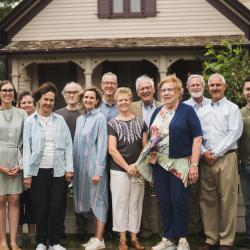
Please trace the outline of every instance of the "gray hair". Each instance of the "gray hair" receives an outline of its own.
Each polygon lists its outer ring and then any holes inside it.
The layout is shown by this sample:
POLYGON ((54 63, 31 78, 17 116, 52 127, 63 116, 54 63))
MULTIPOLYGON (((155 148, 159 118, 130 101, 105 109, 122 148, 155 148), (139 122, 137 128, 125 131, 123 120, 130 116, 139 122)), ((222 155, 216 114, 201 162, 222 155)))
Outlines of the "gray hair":
POLYGON ((135 83, 136 87, 136 90, 138 90, 140 81, 143 80, 148 80, 152 86, 153 88, 154 89, 155 89, 154 82, 154 80, 146 75, 143 75, 137 78, 135 83))
POLYGON ((61 93, 64 97, 65 93, 65 90, 71 85, 73 85, 78 88, 79 93, 83 90, 81 85, 79 83, 72 81, 70 82, 68 82, 64 87, 61 93))
POLYGON ((200 83, 202 83, 203 87, 205 87, 205 81, 203 76, 198 74, 193 74, 189 76, 187 80, 187 87, 188 87, 191 81, 191 80, 196 78, 199 79, 200 83))
POLYGON ((214 73, 216 74, 211 75, 208 80, 208 86, 214 78, 220 78, 220 80, 221 80, 223 84, 227 84, 226 83, 224 76, 218 73, 214 73))
POLYGON ((104 74, 103 74, 102 78, 102 82, 104 82, 104 78, 107 76, 113 76, 115 79, 117 84, 117 75, 112 72, 108 72, 104 74))

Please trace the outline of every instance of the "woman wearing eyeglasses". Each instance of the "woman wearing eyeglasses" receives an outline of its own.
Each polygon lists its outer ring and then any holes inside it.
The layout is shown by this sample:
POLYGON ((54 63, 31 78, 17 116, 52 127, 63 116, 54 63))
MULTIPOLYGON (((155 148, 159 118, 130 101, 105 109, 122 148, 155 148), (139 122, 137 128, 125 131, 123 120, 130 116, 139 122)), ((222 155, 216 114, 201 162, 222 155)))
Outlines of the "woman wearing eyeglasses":
POLYGON ((14 85, 8 80, 0 82, 0 250, 9 250, 6 237, 6 208, 8 203, 8 215, 10 235, 10 245, 12 250, 20 250, 16 242, 17 231, 19 220, 19 197, 23 190, 22 185, 22 176, 21 172, 22 158, 20 148, 22 145, 22 133, 24 121, 27 115, 26 112, 15 107, 17 95, 14 85))

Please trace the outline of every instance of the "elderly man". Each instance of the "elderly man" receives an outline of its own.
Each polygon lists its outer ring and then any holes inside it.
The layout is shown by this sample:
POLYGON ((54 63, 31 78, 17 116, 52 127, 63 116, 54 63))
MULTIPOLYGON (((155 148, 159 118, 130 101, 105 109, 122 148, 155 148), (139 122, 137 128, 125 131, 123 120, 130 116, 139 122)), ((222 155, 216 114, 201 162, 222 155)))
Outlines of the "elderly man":
POLYGON ((239 141, 239 157, 241 162, 240 173, 240 177, 242 190, 245 203, 245 209, 246 207, 245 216, 245 222, 246 230, 245 237, 238 241, 235 245, 242 247, 250 248, 250 76, 244 81, 243 91, 243 95, 247 102, 246 106, 241 109, 241 112, 243 120, 243 132, 241 137, 239 141))
MULTIPOLYGON (((211 99, 207 98, 203 96, 205 88, 205 82, 203 76, 197 74, 193 74, 188 77, 187 84, 187 88, 191 97, 191 98, 184 102, 185 103, 191 106, 195 109, 196 113, 198 114, 201 108, 210 103, 211 103, 211 99)), ((199 198, 199 193, 200 185, 199 181, 194 184, 192 184, 190 188, 189 205, 190 214, 189 223, 189 232, 192 233, 198 233, 202 232, 202 224, 200 211, 199 198)))
MULTIPOLYGON (((149 78, 150 77, 144 75, 137 78, 136 83, 136 90, 139 97, 141 101, 133 102, 131 108, 131 112, 135 115, 142 118, 149 127, 150 120, 153 113, 156 108, 162 105, 162 103, 158 102, 154 99, 155 90, 154 83, 153 79, 149 78)), ((143 206, 141 228, 141 233, 140 233, 142 237, 148 237, 152 235, 152 233, 160 232, 161 230, 159 223, 158 206, 156 206, 157 202, 155 200, 155 195, 154 191, 152 187, 149 183, 146 183, 145 188, 144 201, 143 206)))
POLYGON ((101 110, 105 117, 107 121, 108 122, 117 116, 118 112, 116 107, 114 99, 114 95, 117 89, 118 85, 117 81, 117 77, 114 73, 110 72, 103 74, 101 85, 101 88, 103 92, 103 98, 101 106, 100 105, 101 110))
POLYGON ((225 250, 232 249, 234 241, 236 229, 237 208, 238 184, 237 178, 238 174, 236 148, 237 150, 237 141, 241 136, 243 127, 242 118, 240 111, 237 105, 229 101, 224 95, 226 88, 226 83, 224 77, 217 73, 210 76, 208 81, 209 91, 212 98, 212 102, 201 109, 199 116, 201 122, 203 133, 203 141, 201 150, 203 160, 201 163, 201 179, 200 204, 205 236, 206 236, 205 244, 198 249, 201 250, 208 250, 213 248, 218 242, 221 250, 225 250))

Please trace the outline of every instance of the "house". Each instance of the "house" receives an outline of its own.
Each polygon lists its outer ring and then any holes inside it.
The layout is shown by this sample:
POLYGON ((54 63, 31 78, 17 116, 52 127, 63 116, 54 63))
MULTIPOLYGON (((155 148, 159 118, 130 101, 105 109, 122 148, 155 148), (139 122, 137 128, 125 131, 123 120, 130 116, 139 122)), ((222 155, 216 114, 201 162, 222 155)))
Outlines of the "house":
MULTIPOLYGON (((99 85, 102 74, 109 71, 116 73, 121 86, 130 86, 135 94, 135 78, 145 73, 153 78, 156 83, 165 77, 167 73, 176 73, 185 83, 188 73, 201 73, 201 65, 206 45, 211 44, 218 46, 224 38, 232 42, 240 41, 248 47, 250 43, 250 0, 70 0, 23 0, 15 9, 0 22, 0 42, 3 46, 0 50, 0 55, 7 56, 9 75, 18 90, 31 90, 47 80, 54 82, 60 91, 68 81, 74 80, 86 87, 93 85, 99 85)), ((60 99, 59 106, 63 105, 64 100, 60 99)))

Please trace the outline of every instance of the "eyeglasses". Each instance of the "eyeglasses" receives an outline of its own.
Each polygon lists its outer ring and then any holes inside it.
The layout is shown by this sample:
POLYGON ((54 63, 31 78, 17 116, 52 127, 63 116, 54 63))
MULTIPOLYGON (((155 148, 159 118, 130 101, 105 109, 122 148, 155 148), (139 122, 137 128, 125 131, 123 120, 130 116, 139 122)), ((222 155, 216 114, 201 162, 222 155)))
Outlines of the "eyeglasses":
POLYGON ((79 93, 78 91, 66 91, 65 94, 68 95, 75 95, 79 93))
POLYGON ((112 82, 108 81, 110 82, 107 81, 106 82, 102 82, 102 84, 107 85, 113 85, 111 86, 118 84, 116 82, 112 82))
POLYGON ((3 94, 10 93, 14 93, 14 89, 1 89, 1 91, 3 94))
POLYGON ((173 92, 177 89, 175 88, 165 88, 161 89, 161 92, 173 92))

